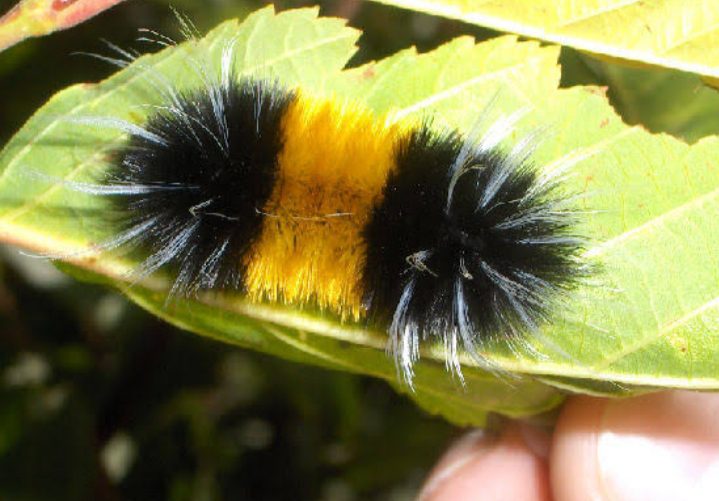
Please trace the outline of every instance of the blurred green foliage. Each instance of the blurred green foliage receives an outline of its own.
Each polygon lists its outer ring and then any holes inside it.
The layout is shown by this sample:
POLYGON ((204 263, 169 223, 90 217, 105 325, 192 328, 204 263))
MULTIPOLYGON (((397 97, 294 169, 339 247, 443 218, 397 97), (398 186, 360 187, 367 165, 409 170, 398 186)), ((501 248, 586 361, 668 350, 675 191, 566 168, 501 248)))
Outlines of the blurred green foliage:
MULTIPOLYGON (((114 292, 67 279, 42 260, 22 259, 13 248, 0 253, 0 500, 81 500, 166 499, 171 500, 288 499, 299 500, 412 499, 431 465, 457 431, 440 419, 428 416, 381 381, 304 366, 237 349, 176 330, 146 314, 114 292)), ((0 144, 4 143, 43 102, 68 84, 102 79, 115 69, 74 52, 104 53, 103 38, 124 47, 136 46, 137 29, 147 27, 176 36, 177 24, 165 2, 131 0, 72 30, 25 42, 0 55, 0 144)), ((717 131, 718 96, 693 77, 670 71, 627 69, 564 49, 562 85, 590 84, 609 86, 609 98, 626 121, 694 140, 717 131)), ((355 0, 323 2, 322 14, 348 17, 351 25, 365 31, 354 63, 380 58, 413 44, 424 51, 463 33, 485 39, 496 33, 450 21, 355 0)), ((241 17, 260 6, 260 2, 175 0, 173 6, 188 15, 202 32, 228 17, 241 17)), ((289 1, 278 4, 278 9, 301 6, 307 2, 289 1)), ((13 2, 1 2, 0 11, 6 11, 13 2)))

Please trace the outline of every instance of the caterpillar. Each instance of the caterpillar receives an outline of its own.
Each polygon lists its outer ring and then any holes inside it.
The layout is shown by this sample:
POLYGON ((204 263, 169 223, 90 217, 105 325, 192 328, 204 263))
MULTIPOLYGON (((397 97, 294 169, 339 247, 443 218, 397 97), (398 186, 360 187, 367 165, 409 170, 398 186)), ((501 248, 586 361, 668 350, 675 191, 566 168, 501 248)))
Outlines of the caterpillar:
MULTIPOLYGON (((530 134, 507 148, 505 144, 522 112, 498 120, 481 133, 466 133, 434 125, 431 119, 395 120, 389 115, 379 117, 358 102, 318 95, 265 78, 239 75, 233 67, 234 42, 224 47, 220 67, 213 70, 197 57, 189 65, 201 74, 201 85, 182 90, 156 77, 152 82, 161 89, 165 103, 153 106, 145 121, 138 123, 103 117, 84 119, 89 126, 112 127, 125 131, 127 139, 113 151, 109 168, 94 182, 65 182, 68 187, 106 199, 115 236, 94 247, 101 250, 134 249, 141 255, 134 274, 138 279, 163 270, 172 278, 169 296, 191 296, 209 292, 232 291, 254 302, 280 303, 298 308, 314 308, 345 321, 387 331, 389 348, 405 381, 411 385, 422 342, 441 342, 445 347, 447 369, 461 377, 460 352, 468 352, 482 362, 481 348, 488 340, 514 340, 530 334, 551 319, 556 305, 580 280, 583 239, 575 233, 578 212, 572 209, 572 194, 563 191, 560 176, 542 172, 531 160, 537 138, 530 134)), ((137 56, 117 48, 128 66, 137 56)))

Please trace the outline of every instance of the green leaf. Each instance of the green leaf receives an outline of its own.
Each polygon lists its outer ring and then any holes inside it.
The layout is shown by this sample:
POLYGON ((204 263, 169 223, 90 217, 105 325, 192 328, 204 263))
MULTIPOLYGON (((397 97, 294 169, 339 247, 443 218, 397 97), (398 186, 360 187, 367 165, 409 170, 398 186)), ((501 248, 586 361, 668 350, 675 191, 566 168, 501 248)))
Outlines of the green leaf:
POLYGON ((634 0, 516 0, 491 1, 483 0, 374 0, 382 3, 454 19, 498 30, 558 44, 610 58, 691 72, 711 80, 719 78, 719 3, 713 0, 678 1, 674 0, 656 0, 649 2, 634 0))
POLYGON ((379 62, 341 71, 354 50, 358 33, 336 19, 318 18, 316 10, 297 10, 276 14, 263 8, 239 24, 231 20, 214 29, 198 46, 188 43, 144 57, 100 84, 73 86, 54 96, 15 136, 0 154, 0 239, 40 253, 74 253, 112 235, 93 214, 102 208, 102 200, 73 192, 28 172, 39 172, 68 179, 84 179, 107 166, 107 151, 124 138, 120 132, 75 123, 69 118, 97 115, 123 118, 142 123, 148 104, 161 100, 146 77, 170 81, 181 88, 200 84, 187 59, 189 53, 217 65, 225 42, 237 38, 237 70, 244 74, 267 76, 317 95, 340 96, 366 103, 373 110, 399 117, 434 117, 435 123, 469 130, 487 110, 486 121, 526 106, 530 111, 519 125, 516 138, 541 126, 550 129, 536 151, 536 162, 549 170, 573 164, 564 182, 569 190, 585 194, 580 203, 588 211, 580 229, 592 241, 587 259, 597 264, 594 276, 568 299, 557 320, 526 340, 533 346, 515 353, 499 342, 486 352, 502 371, 496 374, 477 369, 470 358, 464 359, 465 388, 446 373, 440 346, 425 346, 412 393, 397 381, 394 364, 384 351, 387 335, 286 307, 252 304, 232 294, 166 302, 167 280, 159 276, 128 288, 122 280, 135 263, 112 254, 67 256, 83 278, 114 283, 149 311, 186 330, 293 360, 387 379, 425 408, 459 424, 482 425, 490 411, 516 417, 544 412, 560 403, 563 389, 605 394, 652 387, 719 388, 717 308, 719 287, 715 274, 719 175, 711 162, 719 153, 719 143, 713 138, 689 146, 677 140, 624 125, 612 111, 601 91, 594 88, 559 89, 558 49, 504 37, 477 44, 470 38, 459 38, 425 55, 406 50, 379 62))
POLYGON ((587 233, 594 236, 595 241, 587 255, 600 263, 602 270, 596 282, 577 292, 564 326, 556 325, 552 337, 574 360, 566 373, 554 361, 538 371, 569 378, 588 378, 633 385, 717 389, 719 370, 715 362, 719 345, 719 331, 715 320, 718 293, 715 272, 717 258, 713 243, 718 235, 717 219, 719 175, 714 166, 719 140, 715 137, 704 139, 691 147, 667 135, 651 135, 639 127, 628 128, 612 116, 605 116, 596 108, 605 108, 605 99, 599 95, 587 100, 585 90, 574 89, 561 92, 561 99, 553 105, 564 111, 564 120, 575 125, 574 140, 565 141, 565 156, 581 158, 570 181, 584 186, 589 194, 587 208, 598 212, 587 217, 587 233))

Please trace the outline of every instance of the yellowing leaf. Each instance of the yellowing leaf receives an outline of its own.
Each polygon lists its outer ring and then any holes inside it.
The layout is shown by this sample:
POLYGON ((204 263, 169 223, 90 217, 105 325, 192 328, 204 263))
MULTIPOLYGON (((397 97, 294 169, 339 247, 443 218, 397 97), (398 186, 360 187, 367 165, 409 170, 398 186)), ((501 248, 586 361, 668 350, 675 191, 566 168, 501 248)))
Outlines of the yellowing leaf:
POLYGON ((5 49, 29 37, 37 37, 74 26, 119 3, 124 0, 22 0, 0 18, 0 51, 5 49))
POLYGON ((455 19, 478 25, 575 48, 587 52, 632 62, 677 69, 698 74, 709 79, 719 78, 719 3, 713 0, 655 0, 651 1, 629 0, 375 0, 387 4, 455 19))

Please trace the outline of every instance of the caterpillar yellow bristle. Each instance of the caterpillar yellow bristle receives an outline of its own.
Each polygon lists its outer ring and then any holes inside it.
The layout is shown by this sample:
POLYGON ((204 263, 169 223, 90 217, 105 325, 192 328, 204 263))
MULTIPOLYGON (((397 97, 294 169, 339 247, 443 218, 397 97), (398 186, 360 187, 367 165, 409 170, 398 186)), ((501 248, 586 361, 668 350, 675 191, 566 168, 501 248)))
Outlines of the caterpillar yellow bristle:
POLYGON ((119 129, 129 138, 113 152, 111 166, 95 184, 73 183, 67 187, 106 198, 114 217, 115 237, 97 248, 134 248, 142 255, 134 276, 143 277, 163 269, 172 277, 171 296, 189 296, 208 291, 234 291, 256 302, 282 303, 297 308, 313 307, 347 321, 387 331, 388 346, 405 381, 411 385, 422 342, 444 343, 448 369, 461 377, 460 352, 467 352, 479 358, 487 340, 517 340, 551 321, 557 304, 580 280, 582 241, 576 234, 577 215, 559 177, 546 175, 530 160, 536 141, 531 135, 508 147, 509 135, 521 113, 497 121, 476 137, 420 121, 376 116, 360 103, 313 95, 309 90, 236 74, 231 45, 223 52, 221 67, 214 71, 194 59, 187 64, 201 74, 201 84, 189 89, 176 89, 160 77, 148 77, 168 102, 154 106, 142 124, 99 118, 86 121, 119 129))

